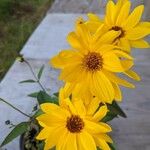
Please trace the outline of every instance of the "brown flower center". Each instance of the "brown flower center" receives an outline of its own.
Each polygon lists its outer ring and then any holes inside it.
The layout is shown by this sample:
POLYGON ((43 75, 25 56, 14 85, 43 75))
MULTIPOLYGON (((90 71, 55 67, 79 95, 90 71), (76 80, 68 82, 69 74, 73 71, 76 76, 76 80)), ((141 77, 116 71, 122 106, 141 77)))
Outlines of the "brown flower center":
POLYGON ((87 70, 92 71, 96 71, 100 69, 102 69, 103 64, 103 60, 102 56, 98 53, 94 52, 89 52, 88 54, 84 56, 83 61, 83 65, 87 70))
POLYGON ((73 133, 77 133, 81 132, 81 131, 84 127, 84 123, 82 119, 77 115, 72 115, 72 116, 67 118, 67 122, 66 126, 69 131, 73 133))
POLYGON ((122 28, 118 26, 115 26, 110 29, 111 30, 118 31, 122 32, 120 34, 116 39, 119 39, 125 36, 125 32, 122 28))

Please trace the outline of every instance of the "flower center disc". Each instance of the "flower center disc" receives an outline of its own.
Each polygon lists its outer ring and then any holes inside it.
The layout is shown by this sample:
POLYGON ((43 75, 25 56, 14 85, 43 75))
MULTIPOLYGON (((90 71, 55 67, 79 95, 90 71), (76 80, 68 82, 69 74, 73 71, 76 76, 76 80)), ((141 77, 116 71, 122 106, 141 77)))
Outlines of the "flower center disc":
POLYGON ((82 119, 77 115, 72 115, 72 116, 67 118, 67 122, 66 126, 69 131, 73 133, 77 133, 81 132, 81 131, 84 127, 84 123, 82 119))
POLYGON ((87 70, 92 71, 96 71, 102 68, 103 62, 103 60, 100 54, 95 52, 89 52, 88 54, 84 56, 83 63, 83 65, 87 70))
POLYGON ((122 28, 118 26, 115 26, 113 27, 109 30, 120 31, 121 31, 121 33, 118 37, 117 39, 119 39, 123 37, 124 37, 125 33, 125 32, 122 28))

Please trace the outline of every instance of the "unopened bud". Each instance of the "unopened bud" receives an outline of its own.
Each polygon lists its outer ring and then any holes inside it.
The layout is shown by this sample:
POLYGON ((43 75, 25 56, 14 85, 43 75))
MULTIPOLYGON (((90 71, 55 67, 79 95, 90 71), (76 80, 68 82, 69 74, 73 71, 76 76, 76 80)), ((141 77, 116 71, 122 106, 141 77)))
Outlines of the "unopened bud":
POLYGON ((23 57, 23 55, 21 55, 17 57, 16 60, 22 63, 23 62, 25 61, 23 57))

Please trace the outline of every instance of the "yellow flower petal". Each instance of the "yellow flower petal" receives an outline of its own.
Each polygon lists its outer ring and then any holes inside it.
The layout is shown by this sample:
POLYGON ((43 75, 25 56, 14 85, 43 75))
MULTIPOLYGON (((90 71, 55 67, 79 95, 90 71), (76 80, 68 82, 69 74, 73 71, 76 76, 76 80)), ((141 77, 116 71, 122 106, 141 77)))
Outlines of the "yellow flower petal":
POLYGON ((118 0, 115 7, 116 7, 116 13, 118 14, 120 11, 122 7, 125 3, 129 1, 130 0, 118 0))
POLYGON ((48 113, 52 113, 54 111, 59 109, 59 106, 55 104, 51 103, 43 103, 45 104, 41 104, 40 106, 43 112, 48 113))
POLYGON ((79 39, 82 44, 82 48, 86 48, 84 50, 84 53, 87 49, 88 51, 89 46, 88 42, 89 44, 91 42, 90 38, 91 40, 91 36, 90 32, 85 24, 80 24, 82 25, 78 25, 76 28, 76 33, 79 38, 80 36, 80 39, 79 39))
POLYGON ((59 78, 60 80, 64 80, 68 82, 78 82, 82 80, 83 79, 83 75, 84 71, 81 65, 79 64, 72 64, 74 65, 70 65, 64 68, 61 73, 59 78))
POLYGON ((135 72, 131 70, 127 70, 127 71, 123 73, 125 74, 131 78, 135 80, 140 81, 141 80, 139 75, 135 72))
POLYGON ((64 100, 64 104, 68 110, 71 110, 69 111, 73 114, 77 114, 77 111, 72 103, 69 98, 68 98, 64 100))
POLYGON ((141 39, 140 40, 130 41, 131 46, 135 48, 150 48, 150 44, 146 41, 141 39))
POLYGON ((44 150, 48 150, 54 147, 57 143, 59 140, 61 134, 62 136, 65 130, 61 127, 59 128, 57 128, 53 129, 53 133, 52 131, 49 136, 45 141, 45 145, 44 150))
POLYGON ((105 19, 106 25, 108 22, 113 25, 115 21, 114 18, 115 20, 115 5, 113 1, 109 1, 107 4, 106 9, 106 15, 105 19))
POLYGON ((82 116, 86 115, 86 110, 82 100, 81 99, 77 99, 77 98, 73 100, 73 102, 74 106, 77 111, 78 114, 82 116))
POLYGON ((87 22, 85 23, 88 28, 89 29, 91 33, 95 33, 98 28, 102 25, 103 21, 102 19, 101 19, 96 15, 92 13, 88 13, 90 14, 87 14, 88 18, 87 22))
POLYGON ((80 62, 81 58, 80 54, 72 50, 62 50, 60 53, 51 59, 50 58, 50 62, 49 62, 53 67, 58 68, 64 68, 64 66, 67 66, 69 64, 76 64, 79 60, 80 62))
POLYGON ((64 87, 64 89, 66 97, 69 97, 71 94, 76 85, 76 83, 73 83, 67 82, 64 87))
POLYGON ((125 38, 120 38, 119 45, 120 46, 122 47, 122 51, 123 50, 126 52, 130 52, 131 46, 129 40, 125 38))
POLYGON ((101 37, 104 33, 103 29, 104 25, 103 23, 102 25, 100 25, 94 33, 93 36, 93 43, 97 41, 98 41, 99 37, 101 37))
POLYGON ((87 87, 84 89, 81 88, 84 87, 83 84, 81 86, 77 85, 75 89, 75 90, 72 91, 72 102, 74 102, 76 98, 81 98, 85 106, 88 105, 91 100, 91 94, 87 87), (80 90, 81 89, 83 90, 80 90))
POLYGON ((143 28, 136 26, 138 27, 136 27, 133 29, 129 31, 128 32, 126 36, 126 38, 128 38, 130 40, 138 40, 150 34, 150 28, 143 28))
POLYGON ((78 146, 78 150, 97 150, 96 145, 92 136, 88 133, 84 131, 79 134, 77 134, 77 140, 78 146))
MULTIPOLYGON (((59 137, 55 139, 57 140, 56 146, 56 150, 66 150, 64 149, 66 142, 67 142, 69 133, 65 127, 65 130, 63 131, 64 132, 59 134, 58 132, 59 137), (61 136, 60 137, 60 135, 61 135, 61 136)), ((49 150, 48 148, 47 150, 49 150)))
POLYGON ((91 134, 95 134, 102 133, 110 132, 111 131, 111 127, 106 124, 101 122, 99 123, 95 123, 91 121, 85 120, 84 119, 85 125, 85 130, 91 134))
POLYGON ((99 139, 104 140, 109 143, 113 143, 112 139, 106 134, 96 134, 95 137, 97 137, 99 139))
POLYGON ((96 138, 95 139, 95 140, 100 149, 107 150, 111 150, 111 149, 107 143, 103 140, 96 138))
POLYGON ((131 60, 133 60, 133 57, 126 53, 120 50, 115 49, 114 52, 118 57, 125 58, 131 60))
POLYGON ((41 122, 47 126, 50 127, 56 127, 54 126, 64 125, 65 121, 67 117, 68 116, 63 117, 65 116, 62 116, 61 112, 62 113, 61 111, 58 117, 58 113, 57 115, 52 115, 46 114, 40 115, 40 116, 36 118, 39 122, 41 122))
POLYGON ((131 88, 135 88, 135 86, 127 81, 118 77, 118 76, 112 73, 105 70, 105 74, 109 79, 110 80, 113 82, 126 87, 131 88))
POLYGON ((82 97, 83 94, 83 96, 87 95, 85 94, 90 95, 86 93, 88 93, 90 89, 89 89, 91 77, 91 73, 89 72, 84 72, 83 78, 82 79, 80 83, 76 84, 76 86, 74 90, 72 92, 72 96, 75 97, 82 97))
POLYGON ((98 28, 103 24, 103 20, 101 19, 100 18, 100 17, 92 13, 88 13, 87 15, 88 17, 88 21, 84 24, 86 24, 91 33, 95 33, 98 28))
POLYGON ((64 64, 63 60, 57 55, 58 56, 54 56, 51 60, 50 58, 49 64, 53 66, 55 68, 63 68, 64 64))
POLYGON ((52 143, 51 139, 49 138, 47 139, 46 139, 45 143, 44 150, 48 150, 54 147, 55 145, 55 143, 52 143))
POLYGON ((103 55, 103 65, 104 69, 114 72, 123 72, 124 70, 120 62, 120 60, 114 53, 110 52, 111 53, 105 53, 107 54, 103 55))
MULTIPOLYGON (((61 149, 63 150, 78 150, 77 145, 76 134, 69 133, 67 137, 66 142, 64 148, 61 149)), ((63 140, 64 140, 64 139, 63 138, 63 140)))
POLYGON ((110 44, 120 35, 120 31, 116 31, 110 30, 112 31, 109 31, 106 33, 100 38, 99 39, 95 46, 94 46, 96 49, 101 46, 101 43, 106 44, 110 44))
POLYGON ((117 26, 120 26, 125 19, 126 21, 126 19, 128 16, 130 11, 131 3, 130 1, 127 1, 123 6, 120 11, 117 18, 116 23, 117 26))
POLYGON ((104 100, 109 103, 111 103, 114 97, 114 90, 110 82, 106 76, 102 73, 102 70, 101 72, 97 72, 94 74, 93 75, 92 84, 90 85, 94 85, 91 88, 92 92, 93 90, 93 95, 97 96, 100 100, 104 100))
MULTIPOLYGON (((64 88, 60 88, 59 93, 59 105, 63 107, 63 100, 67 98, 64 91, 65 91, 64 88)), ((69 96, 68 95, 68 97, 69 97, 69 96)))
POLYGON ((100 102, 100 100, 96 97, 92 99, 88 107, 87 108, 87 114, 89 115, 93 115, 96 111, 99 106, 100 102))
POLYGON ((103 21, 103 20, 99 18, 101 17, 99 17, 93 13, 88 13, 87 15, 89 19, 89 20, 96 21, 103 21))
POLYGON ((63 115, 62 118, 63 116, 70 115, 68 114, 70 113, 65 110, 61 109, 58 105, 51 103, 43 103, 45 104, 41 104, 40 106, 43 112, 47 113, 48 114, 52 114, 53 115, 54 114, 58 116, 59 117, 61 117, 61 116, 62 114, 63 115), (59 114, 61 113, 61 115, 60 116, 59 114))
POLYGON ((145 28, 150 28, 150 22, 141 22, 137 25, 145 28))
POLYGON ((67 40, 72 47, 78 50, 82 50, 82 47, 79 39, 77 35, 73 32, 72 32, 68 34, 67 39, 67 40))
POLYGON ((55 128, 45 128, 43 129, 42 129, 36 138, 38 140, 43 140, 49 137, 49 136, 54 129, 55 128))
POLYGON ((92 118, 92 120, 96 121, 97 122, 104 118, 105 115, 107 114, 108 110, 106 105, 105 105, 101 107, 100 108, 97 112, 96 112, 92 118))
POLYGON ((89 29, 91 33, 95 33, 96 31, 99 27, 100 25, 101 27, 101 23, 99 22, 92 22, 94 21, 90 22, 90 21, 86 23, 86 24, 89 29))
POLYGON ((100 53, 102 55, 103 55, 108 52, 114 52, 114 50, 116 46, 115 46, 111 44, 105 44, 100 46, 99 44, 99 47, 97 47, 96 51, 100 53))
POLYGON ((66 83, 65 87, 60 89, 59 94, 59 104, 61 107, 62 108, 68 108, 68 102, 65 101, 69 101, 71 100, 67 98, 70 97, 71 93, 72 92, 67 90, 71 90, 73 89, 69 89, 67 88, 71 88, 74 86, 71 87, 71 84, 67 83, 66 83))
POLYGON ((131 14, 127 19, 122 25, 125 29, 130 29, 136 26, 139 22, 141 18, 144 8, 143 4, 142 6, 141 4, 140 6, 136 7, 131 14))
POLYGON ((112 83, 115 93, 115 100, 117 101, 121 101, 122 99, 122 94, 119 86, 117 85, 119 84, 113 83, 112 83))
POLYGON ((129 70, 134 64, 135 63, 131 60, 123 60, 122 59, 121 64, 124 69, 124 71, 129 70))

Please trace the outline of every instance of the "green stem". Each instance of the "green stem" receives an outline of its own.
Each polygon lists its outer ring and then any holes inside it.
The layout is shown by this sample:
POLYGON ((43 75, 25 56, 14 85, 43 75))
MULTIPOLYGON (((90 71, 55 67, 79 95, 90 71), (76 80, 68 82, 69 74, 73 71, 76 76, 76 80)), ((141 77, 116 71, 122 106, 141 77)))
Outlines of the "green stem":
POLYGON ((36 80, 36 81, 44 92, 46 92, 45 88, 43 86, 35 74, 32 67, 28 61, 24 60, 24 61, 30 69, 31 72, 36 80))
POLYGON ((23 112, 11 104, 4 100, 5 99, 0 98, 0 102, 1 101, 13 108, 15 110, 19 112, 25 116, 30 118, 32 117, 27 114, 23 112))

